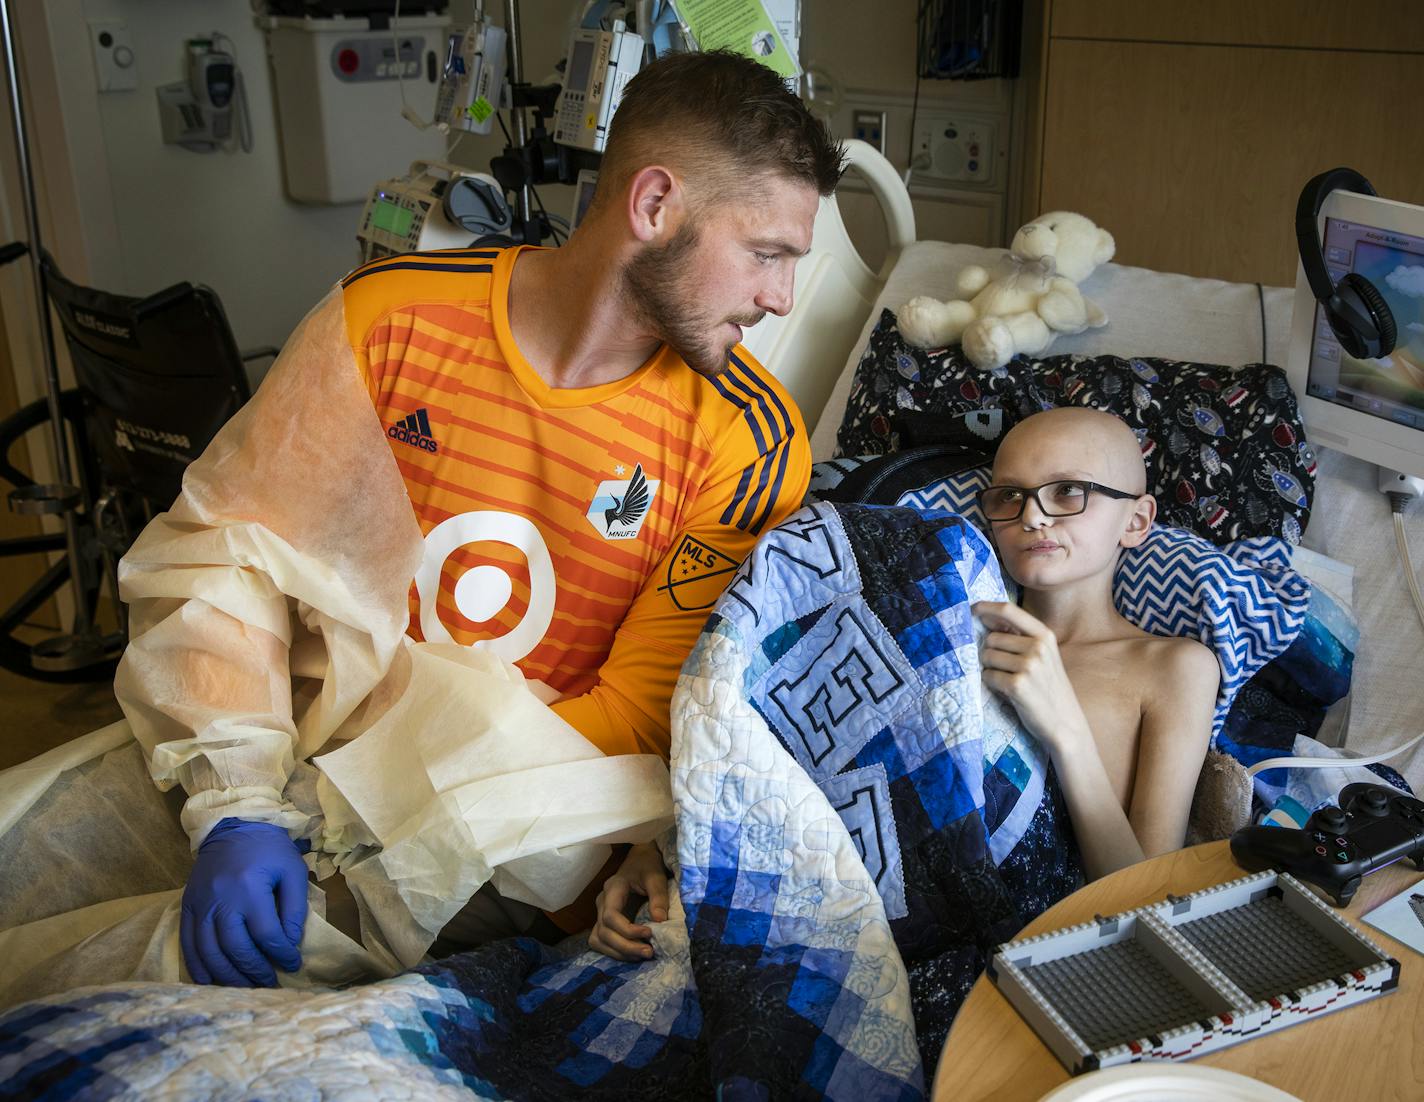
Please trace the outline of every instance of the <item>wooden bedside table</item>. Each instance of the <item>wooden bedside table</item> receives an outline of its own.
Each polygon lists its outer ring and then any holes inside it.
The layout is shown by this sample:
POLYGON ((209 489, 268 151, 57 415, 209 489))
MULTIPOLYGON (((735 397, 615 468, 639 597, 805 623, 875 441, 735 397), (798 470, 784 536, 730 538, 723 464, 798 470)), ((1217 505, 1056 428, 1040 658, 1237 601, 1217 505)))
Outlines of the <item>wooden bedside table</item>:
MULTIPOLYGON (((1367 876, 1343 915, 1401 965, 1399 989, 1378 999, 1201 1057, 1195 1062, 1248 1075, 1310 1102, 1361 1098, 1376 1102, 1415 1102, 1424 1096, 1424 957, 1359 920, 1361 914, 1424 877, 1405 861, 1367 876)), ((987 977, 980 977, 958 1014, 941 1055, 932 1093, 936 1102, 1032 1102, 1069 1079, 1068 1073, 987 977)), ((1021 938, 1088 921, 1097 914, 1108 915, 1250 875, 1233 861, 1226 840, 1175 852, 1129 867, 1088 885, 1049 909, 1020 933, 1021 938)))

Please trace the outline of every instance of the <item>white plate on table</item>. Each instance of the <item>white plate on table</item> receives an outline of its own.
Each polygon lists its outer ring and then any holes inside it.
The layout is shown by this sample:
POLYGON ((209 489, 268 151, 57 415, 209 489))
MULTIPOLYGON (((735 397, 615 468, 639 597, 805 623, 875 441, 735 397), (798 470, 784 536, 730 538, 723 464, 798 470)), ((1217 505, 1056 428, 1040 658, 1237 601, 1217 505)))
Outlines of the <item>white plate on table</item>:
POLYGON ((1079 1076, 1043 1096, 1040 1102, 1301 1102, 1296 1096, 1240 1074, 1212 1067, 1156 1063, 1117 1067, 1079 1076))

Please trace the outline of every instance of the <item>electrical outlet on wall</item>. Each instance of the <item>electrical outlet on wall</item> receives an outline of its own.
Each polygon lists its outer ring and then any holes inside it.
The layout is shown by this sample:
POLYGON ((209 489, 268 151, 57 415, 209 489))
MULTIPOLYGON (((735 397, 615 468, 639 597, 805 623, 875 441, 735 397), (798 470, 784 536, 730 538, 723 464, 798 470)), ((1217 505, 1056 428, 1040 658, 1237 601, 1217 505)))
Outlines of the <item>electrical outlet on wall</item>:
POLYGON ((857 108, 852 111, 852 122, 851 137, 869 143, 884 155, 886 148, 886 128, 887 112, 883 110, 865 109, 857 108))
POLYGON ((1380 465, 1378 469, 1378 485, 1381 493, 1401 493, 1413 498, 1424 496, 1424 479, 1413 477, 1380 465))
POLYGON ((994 179, 997 150, 996 126, 988 120, 960 115, 952 116, 923 116, 916 122, 914 140, 916 174, 957 182, 988 183, 994 179))
MULTIPOLYGON (((921 237, 990 246, 1004 245, 1012 107, 1010 90, 991 88, 1008 82, 987 81, 947 90, 933 98, 893 94, 866 88, 845 88, 828 107, 829 97, 818 91, 817 103, 840 139, 864 139, 885 154, 899 173, 912 165, 908 187, 921 237), (943 145, 963 142, 958 163, 943 145), (943 136, 951 121, 960 123, 954 139, 943 136), (970 147, 977 149, 979 156, 970 157, 970 147)), ((879 241, 884 232, 881 216, 862 177, 849 173, 838 191, 843 220, 858 227, 851 234, 857 246, 879 241)))

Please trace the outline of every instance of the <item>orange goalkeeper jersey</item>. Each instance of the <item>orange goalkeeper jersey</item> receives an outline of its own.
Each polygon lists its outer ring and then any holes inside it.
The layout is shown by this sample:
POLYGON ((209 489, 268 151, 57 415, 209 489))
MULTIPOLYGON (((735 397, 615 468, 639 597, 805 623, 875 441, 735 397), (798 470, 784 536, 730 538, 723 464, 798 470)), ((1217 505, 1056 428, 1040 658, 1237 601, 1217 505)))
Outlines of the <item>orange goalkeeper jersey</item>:
POLYGON ((519 352, 510 333, 507 306, 510 277, 519 250, 472 249, 391 257, 357 269, 343 283, 347 335, 425 536, 425 555, 410 590, 410 635, 416 639, 485 645, 523 670, 568 722, 607 753, 669 753, 669 704, 676 677, 713 603, 760 534, 797 508, 808 483, 810 460, 805 426, 786 391, 739 346, 717 379, 698 376, 666 345, 631 376, 596 388, 556 389, 546 385, 519 352))

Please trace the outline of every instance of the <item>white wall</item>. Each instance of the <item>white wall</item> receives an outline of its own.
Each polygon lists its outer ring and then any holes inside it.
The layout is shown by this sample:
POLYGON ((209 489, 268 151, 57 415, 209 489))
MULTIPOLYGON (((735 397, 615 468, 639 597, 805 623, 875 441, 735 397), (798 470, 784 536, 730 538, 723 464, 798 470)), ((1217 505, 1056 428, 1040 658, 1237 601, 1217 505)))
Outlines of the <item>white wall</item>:
POLYGON ((102 162, 110 189, 97 188, 80 202, 94 205, 93 222, 112 221, 115 239, 104 249, 90 235, 90 277, 96 286, 136 295, 148 294, 179 280, 207 283, 219 293, 241 346, 282 342, 305 311, 356 261, 354 230, 359 208, 299 206, 283 196, 279 149, 264 43, 247 0, 87 0, 51 6, 50 17, 55 53, 73 82, 66 94, 66 118, 77 121, 98 112, 98 145, 82 155, 102 162), (186 77, 183 40, 218 29, 232 38, 245 77, 253 124, 253 152, 196 154, 162 142, 155 88, 186 77), (123 19, 135 52, 139 86, 131 91, 98 93, 85 19, 123 19))
MULTIPOLYGON (((79 185, 84 256, 76 259, 94 285, 134 295, 148 294, 181 279, 206 283, 220 294, 241 346, 281 344, 306 311, 358 261, 355 233, 361 204, 326 206, 294 203, 284 195, 276 110, 262 31, 256 25, 249 0, 59 0, 46 4, 53 50, 63 81, 64 112, 75 162, 93 172, 90 186, 79 185), (194 153, 162 142, 155 88, 185 78, 184 39, 219 30, 232 38, 246 82, 253 127, 253 152, 194 153), (88 36, 87 19, 123 19, 135 53, 139 87, 132 91, 98 93, 88 36)), ((561 54, 571 2, 531 0, 522 7, 530 76, 544 76, 561 54)), ((504 143, 497 130, 494 138, 463 140, 455 152, 459 161, 485 168, 504 143)), ((472 7, 470 0, 455 0, 450 11, 457 18, 472 7)), ((431 107, 411 94, 413 106, 428 116, 431 107)), ((495 0, 489 6, 503 22, 502 6, 495 0)), ((560 212, 569 200, 557 199, 560 212)))

